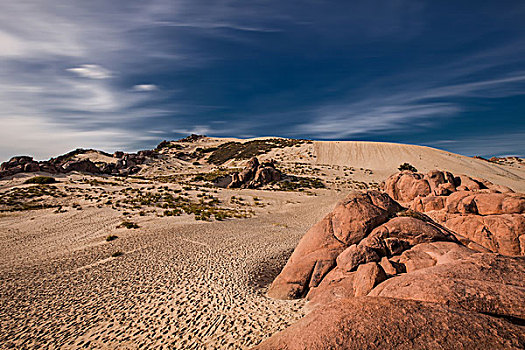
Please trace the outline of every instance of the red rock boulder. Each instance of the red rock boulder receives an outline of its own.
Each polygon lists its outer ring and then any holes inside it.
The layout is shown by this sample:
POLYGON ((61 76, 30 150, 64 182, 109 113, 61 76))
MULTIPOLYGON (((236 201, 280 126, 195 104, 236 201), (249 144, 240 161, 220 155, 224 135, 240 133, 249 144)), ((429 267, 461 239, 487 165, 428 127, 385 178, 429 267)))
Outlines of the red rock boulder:
POLYGON ((434 302, 456 306, 471 311, 493 315, 525 319, 525 257, 507 257, 495 254, 472 254, 465 257, 432 267, 421 269, 394 277, 382 283, 370 292, 370 296, 390 297, 395 298, 434 302))
POLYGON ((525 333, 522 327, 506 320, 437 303, 378 297, 360 297, 340 300, 332 304, 322 307, 306 316, 292 326, 264 341, 254 349, 263 350, 285 349, 289 350, 310 349, 314 350, 329 349, 457 349, 523 349, 525 345, 525 333))
POLYGON ((518 214, 488 215, 489 216, 471 215, 455 215, 447 214, 440 218, 444 226, 469 239, 489 249, 494 252, 507 255, 525 255, 525 219, 524 215, 518 214))
POLYGON ((311 228, 302 238, 282 271, 269 288, 268 296, 280 299, 291 299, 305 296, 309 289, 317 286, 325 275, 335 266, 336 257, 349 246, 359 242, 375 228, 385 222, 402 208, 387 195, 378 191, 369 191, 365 193, 352 193, 322 220, 311 228))
POLYGON ((425 179, 423 174, 406 171, 401 172, 393 175, 385 181, 384 191, 394 199, 403 202, 408 202, 419 196, 425 196, 431 193, 431 187, 427 179, 425 179))

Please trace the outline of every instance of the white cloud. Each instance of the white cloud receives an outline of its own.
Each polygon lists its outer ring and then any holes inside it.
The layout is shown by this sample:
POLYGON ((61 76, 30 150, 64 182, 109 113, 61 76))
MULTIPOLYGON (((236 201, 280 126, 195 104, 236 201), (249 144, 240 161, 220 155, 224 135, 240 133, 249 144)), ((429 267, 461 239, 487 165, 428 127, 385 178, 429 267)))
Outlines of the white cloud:
POLYGON ((92 64, 85 64, 78 67, 65 69, 68 71, 76 74, 81 77, 92 79, 106 79, 111 77, 112 75, 110 71, 98 65, 92 64))
POLYGON ((452 104, 442 103, 405 105, 401 104, 395 105, 382 104, 382 101, 376 100, 371 100, 364 104, 335 105, 318 109, 315 113, 318 117, 312 121, 298 126, 296 131, 301 134, 307 134, 322 138, 344 138, 353 135, 365 134, 369 133, 392 132, 407 129, 407 124, 411 124, 411 128, 416 124, 420 124, 428 123, 429 118, 435 118, 452 115, 460 111, 459 107, 452 104))
POLYGON ((139 84, 133 86, 133 90, 139 92, 145 92, 154 91, 158 90, 158 87, 156 85, 152 84, 139 84))
POLYGON ((185 135, 188 134, 206 135, 212 132, 212 129, 207 126, 203 125, 197 125, 192 127, 186 128, 180 128, 171 130, 172 133, 185 135))

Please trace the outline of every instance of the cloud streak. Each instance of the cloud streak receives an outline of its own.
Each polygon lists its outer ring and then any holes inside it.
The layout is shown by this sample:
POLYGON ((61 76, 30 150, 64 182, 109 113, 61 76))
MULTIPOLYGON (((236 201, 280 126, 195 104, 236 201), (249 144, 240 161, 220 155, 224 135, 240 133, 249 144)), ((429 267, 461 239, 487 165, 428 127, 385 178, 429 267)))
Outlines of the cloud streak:
POLYGON ((147 92, 154 91, 158 90, 158 87, 154 84, 137 84, 139 85, 134 85, 133 88, 134 91, 143 92, 147 92))
MULTIPOLYGON (((476 53, 478 66, 451 69, 458 64, 450 64, 432 67, 430 73, 428 69, 410 72, 410 76, 400 75, 370 83, 360 91, 353 91, 354 95, 364 98, 347 102, 329 103, 311 111, 310 121, 297 126, 291 133, 306 134, 316 137, 328 139, 347 138, 351 136, 390 133, 409 130, 415 127, 428 127, 442 122, 444 118, 453 119, 472 108, 465 100, 475 98, 491 99, 525 95, 525 71, 517 70, 489 79, 480 79, 479 74, 486 70, 500 66, 502 61, 491 61, 489 55, 476 53), (472 80, 464 83, 449 83, 453 80, 472 80), (483 61, 480 57, 489 57, 483 61)), ((513 51, 512 55, 522 54, 518 51, 513 51)), ((467 57, 462 61, 470 61, 467 57)))

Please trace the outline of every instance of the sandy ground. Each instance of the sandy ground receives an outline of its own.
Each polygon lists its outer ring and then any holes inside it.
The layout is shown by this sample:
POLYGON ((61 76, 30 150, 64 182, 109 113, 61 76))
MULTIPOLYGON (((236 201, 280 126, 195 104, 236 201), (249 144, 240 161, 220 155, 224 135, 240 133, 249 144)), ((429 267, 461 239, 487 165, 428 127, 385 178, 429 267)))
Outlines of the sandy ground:
POLYGON ((331 209, 338 196, 327 192, 323 197, 298 196, 293 204, 288 200, 272 207, 269 213, 252 218, 208 223, 181 222, 180 218, 144 218, 137 230, 116 229, 121 217, 112 210, 95 208, 56 214, 46 210, 9 214, 0 218, 0 277, 2 284, 0 291, 0 347, 17 349, 58 348, 172 348, 181 349, 204 348, 248 348, 303 316, 302 301, 279 301, 264 297, 265 287, 279 271, 299 239, 310 226, 331 209), (110 233, 120 238, 106 243, 105 237, 110 233), (123 255, 115 258, 110 255, 119 250, 123 255))

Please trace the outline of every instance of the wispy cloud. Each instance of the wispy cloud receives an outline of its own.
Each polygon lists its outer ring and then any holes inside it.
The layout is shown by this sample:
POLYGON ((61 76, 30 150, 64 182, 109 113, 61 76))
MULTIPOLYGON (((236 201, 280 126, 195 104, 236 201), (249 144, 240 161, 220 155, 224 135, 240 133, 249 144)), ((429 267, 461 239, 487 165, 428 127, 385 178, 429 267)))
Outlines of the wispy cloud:
POLYGON ((432 118, 445 117, 453 115, 461 110, 458 106, 446 103, 418 104, 394 104, 382 103, 378 100, 371 99, 367 101, 348 105, 340 105, 320 108, 314 112, 319 117, 310 122, 297 127, 296 132, 300 134, 306 134, 321 138, 332 139, 344 138, 355 135, 362 135, 374 133, 394 132, 423 125, 430 122, 432 118))
MULTIPOLYGON (((394 133, 398 131, 408 132, 415 127, 426 127, 441 123, 444 118, 455 118, 472 108, 465 100, 471 98, 497 98, 521 95, 525 95, 525 71, 518 70, 497 75, 489 79, 479 74, 502 65, 506 60, 494 60, 492 55, 476 54, 477 65, 459 67, 455 63, 411 71, 405 75, 395 75, 369 83, 362 88, 352 92, 354 96, 349 96, 347 101, 335 101, 310 110, 309 122, 298 125, 292 132, 322 138, 342 138, 359 135, 394 133), (458 80, 468 80, 463 83, 450 83, 458 80)), ((507 61, 521 52, 515 50, 507 61)), ((467 57, 461 61, 470 61, 467 57)))
POLYGON ((154 84, 139 84, 133 86, 133 90, 139 92, 147 92, 154 91, 158 90, 158 87, 154 84))
POLYGON ((205 135, 209 135, 212 130, 209 126, 201 125, 196 125, 196 126, 188 128, 179 128, 171 130, 172 133, 182 135, 194 134, 205 135))
MULTIPOLYGON (((12 117, 2 117, 3 126, 0 130, 0 160, 6 160, 15 154, 33 155, 36 159, 46 159, 51 155, 62 153, 81 147, 89 148, 95 146, 101 150, 111 151, 122 149, 126 151, 134 151, 136 145, 130 145, 127 140, 131 138, 137 138, 143 141, 146 136, 141 132, 126 131, 118 128, 104 127, 93 130, 79 130, 74 126, 69 126, 36 117, 16 116, 12 117), (12 145, 16 145, 16 153, 13 153, 12 145)), ((156 142, 159 137, 153 135, 145 140, 156 142)))
POLYGON ((79 67, 70 68, 66 69, 66 71, 74 73, 81 77, 93 79, 106 79, 111 77, 112 75, 110 71, 98 65, 92 64, 84 64, 79 67))
POLYGON ((514 156, 525 157, 525 133, 521 132, 511 132, 505 134, 503 138, 499 134, 472 136, 466 136, 452 140, 428 140, 427 144, 436 147, 447 149, 453 149, 459 153, 472 156, 476 155, 489 157, 494 155, 499 156, 514 156), (514 152, 509 152, 509 150, 517 150, 514 152))

